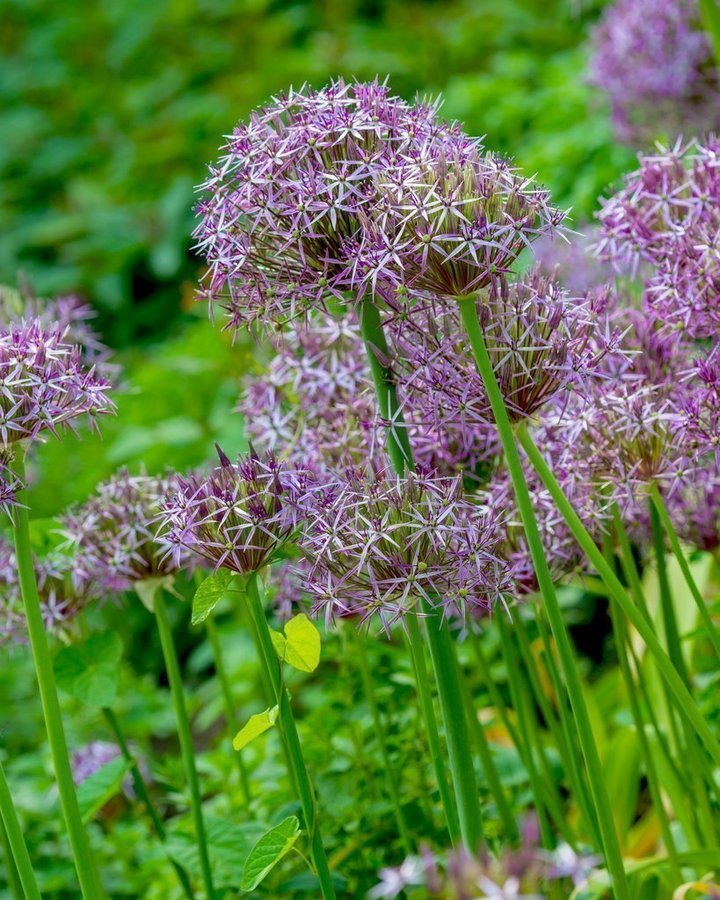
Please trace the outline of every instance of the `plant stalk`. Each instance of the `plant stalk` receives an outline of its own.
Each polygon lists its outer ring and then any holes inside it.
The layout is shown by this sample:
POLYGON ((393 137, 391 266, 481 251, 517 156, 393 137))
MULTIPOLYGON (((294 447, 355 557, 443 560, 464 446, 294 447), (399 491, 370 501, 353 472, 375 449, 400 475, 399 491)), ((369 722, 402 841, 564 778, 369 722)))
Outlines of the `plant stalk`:
POLYGON ((27 900, 41 900, 41 895, 36 882, 33 868, 18 816, 15 808, 2 764, 0 762, 0 814, 8 847, 12 855, 8 855, 7 863, 9 884, 14 885, 13 874, 18 877, 27 900))

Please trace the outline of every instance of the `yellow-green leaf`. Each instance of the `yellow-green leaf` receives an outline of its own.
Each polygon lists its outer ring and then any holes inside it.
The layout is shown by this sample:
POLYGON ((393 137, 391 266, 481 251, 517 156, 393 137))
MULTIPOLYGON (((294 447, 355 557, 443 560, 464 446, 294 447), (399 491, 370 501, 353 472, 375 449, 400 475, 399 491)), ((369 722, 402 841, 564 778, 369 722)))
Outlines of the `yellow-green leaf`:
POLYGON ((285 624, 285 641, 284 660, 296 669, 310 673, 316 669, 320 661, 321 641, 319 632, 315 626, 302 612, 285 624))
POLYGON ((274 630, 270 629, 270 633, 273 645, 278 656, 281 660, 285 660, 286 643, 286 639, 283 634, 274 630))
POLYGON ((271 728, 275 723, 277 719, 279 710, 277 705, 258 714, 251 716, 245 726, 238 732, 233 741, 233 748, 237 751, 248 745, 251 741, 271 728))

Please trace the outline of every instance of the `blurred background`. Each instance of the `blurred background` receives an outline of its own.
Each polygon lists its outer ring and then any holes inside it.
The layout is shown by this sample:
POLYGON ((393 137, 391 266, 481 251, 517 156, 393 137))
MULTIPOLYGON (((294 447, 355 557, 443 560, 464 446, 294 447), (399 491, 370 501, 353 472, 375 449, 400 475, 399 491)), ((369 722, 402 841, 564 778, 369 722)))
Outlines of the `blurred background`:
POLYGON ((117 420, 105 423, 104 439, 49 444, 39 455, 43 486, 33 499, 38 514, 49 515, 82 496, 117 466, 144 460, 150 468, 194 465, 205 459, 213 437, 235 450, 242 447, 242 423, 232 415, 240 371, 253 364, 244 347, 233 350, 205 323, 206 311, 193 304, 200 265, 192 251, 193 193, 227 132, 255 106, 291 84, 320 86, 333 76, 362 79, 388 76, 393 91, 405 97, 443 94, 445 115, 461 120, 472 134, 486 135, 486 146, 514 157, 518 165, 550 187, 559 206, 572 207, 576 223, 590 218, 600 193, 632 164, 633 152, 614 142, 606 98, 588 84, 588 32, 603 8, 597 0, 161 0, 102 0, 81 4, 67 0, 2 0, 0 43, 0 284, 28 278, 40 296, 76 291, 95 306, 103 339, 119 351, 126 383, 117 420))

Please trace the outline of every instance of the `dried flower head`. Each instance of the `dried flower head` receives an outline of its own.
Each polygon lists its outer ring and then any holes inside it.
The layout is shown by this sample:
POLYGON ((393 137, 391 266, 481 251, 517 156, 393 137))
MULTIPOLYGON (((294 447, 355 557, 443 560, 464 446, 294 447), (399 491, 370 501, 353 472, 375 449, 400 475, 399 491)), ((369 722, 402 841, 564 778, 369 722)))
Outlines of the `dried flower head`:
POLYGON ((218 447, 220 463, 208 476, 192 475, 178 477, 176 485, 166 493, 162 506, 162 539, 167 549, 165 558, 179 561, 190 552, 209 562, 217 569, 223 567, 241 575, 257 572, 273 561, 283 546, 295 533, 300 512, 299 499, 303 493, 304 474, 284 466, 270 453, 260 456, 253 451, 233 464, 218 447))
POLYGON ((151 579, 170 577, 190 562, 190 554, 178 552, 171 558, 166 556, 158 535, 158 520, 163 496, 175 486, 175 477, 139 475, 135 476, 122 469, 110 480, 99 485, 94 495, 82 505, 71 509, 63 516, 62 522, 64 533, 79 556, 76 579, 79 583, 97 583, 106 592, 116 593, 133 589, 141 582, 151 579))
POLYGON ((440 478, 420 473, 400 480, 381 474, 374 477, 350 472, 346 480, 310 493, 306 503, 306 518, 300 543, 301 551, 311 562, 308 586, 315 599, 315 607, 330 619, 338 615, 361 613, 366 619, 377 613, 384 626, 388 627, 424 600, 448 616, 476 615, 493 608, 507 585, 507 568, 497 555, 499 532, 497 515, 465 499, 460 478, 440 478))
POLYGON ((635 143, 643 143, 663 132, 673 137, 680 133, 690 134, 716 127, 720 124, 720 82, 715 70, 710 42, 701 25, 697 0, 615 0, 606 10, 592 37, 594 52, 590 72, 593 83, 606 91, 611 102, 613 123, 620 138, 635 143))
MULTIPOLYGON (((367 243, 364 233, 367 221, 380 215, 377 177, 428 153, 430 147, 462 138, 456 126, 444 124, 437 117, 437 103, 411 105, 391 95, 386 85, 377 82, 350 84, 338 80, 318 91, 290 90, 237 126, 202 189, 205 195, 198 208, 201 220, 195 234, 209 265, 205 292, 209 300, 225 308, 232 328, 249 324, 286 322, 325 302, 329 296, 340 296, 357 281, 358 248, 367 243)), ((393 251, 384 248, 381 257, 393 251)))

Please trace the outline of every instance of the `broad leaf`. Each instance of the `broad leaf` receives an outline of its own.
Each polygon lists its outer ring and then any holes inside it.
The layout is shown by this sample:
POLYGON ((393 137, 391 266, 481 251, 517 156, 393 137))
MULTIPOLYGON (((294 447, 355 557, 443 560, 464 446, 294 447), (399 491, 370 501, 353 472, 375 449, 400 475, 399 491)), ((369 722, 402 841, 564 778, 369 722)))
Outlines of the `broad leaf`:
POLYGON ((247 745, 257 737, 274 726, 277 719, 279 710, 277 705, 274 707, 266 710, 261 713, 253 715, 242 729, 238 732, 233 741, 233 747, 237 752, 247 745))
POLYGON ((285 624, 284 635, 274 631, 270 633, 279 658, 299 670, 307 672, 313 672, 320 662, 321 642, 320 635, 317 629, 304 613, 300 613, 285 624))
POLYGON ((241 885, 242 890, 247 892, 254 891, 261 882, 274 867, 291 849, 300 835, 299 822, 296 816, 290 816, 262 836, 252 849, 245 863, 241 885))
POLYGON ((109 800, 120 792, 122 788, 122 782, 130 767, 130 763, 121 756, 105 764, 82 783, 77 790, 78 801, 83 822, 87 823, 109 800))
POLYGON ((198 588, 193 599, 191 621, 192 625, 198 625, 204 622, 227 591, 233 573, 225 569, 220 569, 205 578, 198 588))
POLYGON ((123 649, 121 640, 115 632, 106 631, 91 635, 85 642, 71 645, 60 650, 55 658, 54 667, 57 684, 61 690, 90 706, 102 707, 111 705, 117 693, 120 668, 119 664, 123 649))

